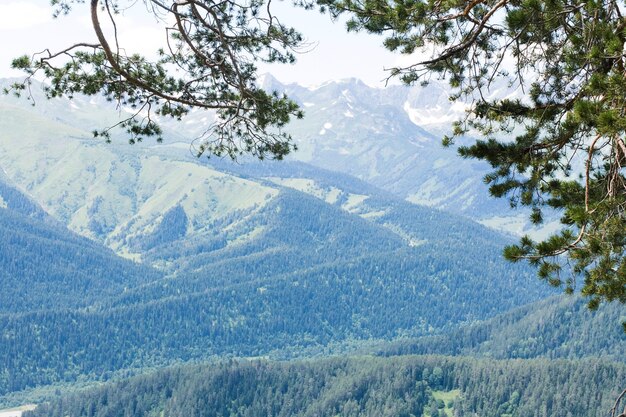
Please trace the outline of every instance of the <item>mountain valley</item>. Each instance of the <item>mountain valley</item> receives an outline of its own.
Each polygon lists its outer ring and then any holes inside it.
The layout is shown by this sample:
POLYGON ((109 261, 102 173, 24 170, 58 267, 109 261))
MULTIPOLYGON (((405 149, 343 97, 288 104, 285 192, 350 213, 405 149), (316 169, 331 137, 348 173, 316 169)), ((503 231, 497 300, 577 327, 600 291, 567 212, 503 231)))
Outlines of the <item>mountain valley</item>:
MULTIPOLYGON (((16 392, 49 386, 71 391, 76 382, 99 383, 183 363, 190 363, 91 391, 81 400, 45 396, 58 402, 34 411, 59 416, 76 405, 73 415, 175 415, 225 380, 232 382, 221 401, 233 401, 243 374, 258 382, 260 393, 241 398, 240 415, 258 415, 257 400, 283 389, 292 394, 306 389, 300 378, 323 377, 324 383, 308 393, 320 402, 298 409, 272 402, 259 405, 295 415, 417 415, 447 392, 467 415, 531 415, 518 399, 530 394, 517 386, 524 380, 559 372, 550 359, 568 359, 562 378, 578 382, 588 369, 577 361, 584 358, 618 379, 624 374, 623 306, 602 306, 596 314, 587 311, 582 300, 559 296, 526 265, 505 262, 501 249, 518 239, 504 223, 514 224, 516 233, 529 228, 513 218, 507 203, 489 198, 481 179, 488 167, 473 161, 459 160, 453 149, 441 149, 438 138, 442 125, 459 110, 445 107, 443 97, 396 88, 376 91, 355 80, 333 82, 313 90, 265 78, 266 87, 286 91, 304 105, 308 117, 290 127, 301 150, 285 161, 257 161, 196 158, 188 142, 204 128, 210 115, 193 113, 184 128, 167 123, 164 144, 147 142, 129 146, 116 136, 110 145, 91 138, 91 129, 116 117, 116 111, 95 99, 55 100, 32 107, 11 97, 0 97, 0 372, 0 395, 8 405, 16 392), (504 394, 495 391, 490 368, 515 371, 515 387, 504 394), (148 378, 144 405, 129 406, 124 387, 138 391, 148 378), (421 128, 414 110, 421 107, 434 124, 421 128), (430 379, 424 376, 424 364, 449 376, 430 379), (327 356, 356 354, 377 358, 318 359, 327 356), (111 389, 111 409, 100 408, 106 391, 111 389), (196 388, 186 391, 185 378, 197 381, 196 388), (473 387, 470 374, 483 372, 473 387), (493 396, 479 400, 479 391, 493 396), (180 392, 180 404, 171 395, 180 392)), ((606 405, 609 376, 598 381, 596 400, 606 405)), ((423 415, 449 415, 454 407, 437 407, 423 415)), ((558 391, 559 399, 574 395, 558 391)))

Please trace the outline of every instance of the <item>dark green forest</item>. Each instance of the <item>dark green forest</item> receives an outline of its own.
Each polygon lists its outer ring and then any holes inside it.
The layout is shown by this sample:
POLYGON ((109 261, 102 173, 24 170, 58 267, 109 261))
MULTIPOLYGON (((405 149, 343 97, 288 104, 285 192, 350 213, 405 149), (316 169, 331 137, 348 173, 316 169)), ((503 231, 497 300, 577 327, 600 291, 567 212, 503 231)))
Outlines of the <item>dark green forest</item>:
POLYGON ((594 356, 621 362, 626 361, 624 350, 626 343, 626 335, 621 328, 621 323, 626 320, 626 316, 623 307, 618 304, 605 305, 595 312, 589 311, 584 300, 579 297, 562 297, 553 297, 525 306, 517 308, 488 320, 455 329, 444 334, 392 342, 384 346, 377 354, 385 356, 391 355, 424 354, 466 355, 503 359, 512 358, 562 358, 573 359, 594 356))
POLYGON ((571 361, 523 360, 507 360, 503 361, 433 356, 405 356, 390 358, 355 357, 290 362, 232 361, 209 365, 175 367, 136 377, 119 383, 81 392, 41 405, 33 412, 26 413, 23 417, 122 417, 178 416, 201 417, 339 416, 346 417, 474 416, 549 417, 606 416, 626 376, 626 365, 595 360, 571 361))
POLYGON ((109 250, 85 238, 72 233, 48 217, 31 215, 31 206, 25 204, 30 215, 25 215, 14 209, 0 208, 0 294, 0 316, 15 313, 17 317, 27 312, 85 307, 96 304, 107 297, 115 296, 132 287, 147 283, 161 277, 161 273, 153 269, 121 258, 109 250))

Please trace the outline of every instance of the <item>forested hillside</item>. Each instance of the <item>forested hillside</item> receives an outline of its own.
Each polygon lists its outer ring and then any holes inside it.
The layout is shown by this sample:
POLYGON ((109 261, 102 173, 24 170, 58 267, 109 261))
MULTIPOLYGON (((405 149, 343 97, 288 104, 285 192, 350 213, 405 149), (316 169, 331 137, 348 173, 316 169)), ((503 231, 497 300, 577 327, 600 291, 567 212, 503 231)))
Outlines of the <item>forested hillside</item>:
POLYGON ((442 246, 420 245, 412 248, 388 229, 373 227, 360 218, 353 219, 338 209, 327 211, 319 200, 291 192, 277 199, 276 206, 268 205, 268 213, 281 214, 282 222, 270 221, 265 238, 213 253, 200 253, 202 268, 151 282, 118 295, 101 299, 98 308, 78 311, 54 311, 17 315, 0 323, 0 334, 13 343, 0 346, 0 363, 7 364, 0 385, 4 392, 88 375, 98 379, 117 369, 161 365, 172 361, 208 358, 217 354, 257 356, 279 349, 322 346, 347 340, 392 339, 401 336, 414 336, 439 332, 458 324, 488 318, 519 303, 542 296, 541 287, 529 275, 520 275, 497 261, 497 252, 491 252, 493 264, 472 268, 463 266, 471 256, 487 256, 478 245, 468 252, 460 251, 441 256, 442 246), (502 295, 519 290, 522 278, 532 285, 513 300, 502 295), (15 350, 10 345, 20 345, 23 349, 15 350))
MULTIPOLYGON (((618 309, 603 309, 589 320, 579 305, 560 301, 532 304, 554 293, 527 266, 504 262, 500 250, 514 239, 468 219, 406 201, 394 189, 381 190, 361 180, 300 162, 263 164, 194 159, 187 146, 170 138, 163 146, 106 144, 90 139, 90 125, 109 115, 98 102, 55 100, 48 110, 23 106, 6 98, 0 99, 0 165, 7 171, 0 181, 0 396, 35 387, 99 381, 178 363, 213 360, 217 357, 305 357, 355 351, 392 355, 406 352, 456 354, 510 358, 603 356, 619 362, 624 356, 623 338, 614 332, 622 319, 618 309)), ((486 362, 467 359, 382 358, 295 363, 242 363, 167 371, 128 382, 130 390, 106 398, 111 408, 100 409, 99 391, 48 412, 61 414, 75 406, 89 415, 152 414, 162 411, 179 415, 187 408, 206 413, 198 398, 213 390, 220 396, 216 407, 235 415, 354 415, 422 415, 443 417, 455 411, 485 415, 528 413, 518 398, 524 395, 531 407, 546 399, 541 393, 498 392, 504 370, 511 368, 522 381, 560 371, 548 362, 486 362), (311 379, 320 381, 320 385, 305 386, 311 379)), ((562 378, 578 378, 583 369, 564 361, 562 378)), ((560 389, 550 401, 561 401, 571 394, 560 389)), ((383 158, 378 168, 396 160, 383 158)), ((460 194, 449 201, 463 202, 460 194)), ((324 89, 331 97, 337 89, 324 89)), ((468 201, 469 208, 483 203, 468 201)))
MULTIPOLYGON (((120 258, 111 251, 85 238, 71 232, 47 215, 39 206, 0 176, 0 198, 4 203, 0 208, 0 314, 4 314, 2 322, 7 323, 7 313, 23 313, 35 310, 51 310, 90 306, 112 296, 116 296, 131 288, 160 278, 162 274, 152 269, 120 258)), ((8 342, 0 345, 9 347, 8 342)))
POLYGON ((476 323, 453 330, 444 335, 394 342, 381 349, 381 355, 425 354, 466 355, 496 358, 548 358, 576 359, 584 357, 593 357, 622 362, 626 361, 626 335, 622 330, 621 322, 626 321, 626 313, 621 305, 615 304, 601 306, 598 311, 589 311, 583 298, 561 296, 550 298, 512 310, 480 323, 476 323))
POLYGON ((444 416, 584 417, 605 416, 621 387, 620 382, 626 378, 626 366, 596 361, 500 361, 442 357, 408 357, 390 358, 349 358, 285 363, 260 361, 236 362, 168 369, 97 389, 72 395, 40 406, 34 411, 26 413, 24 417, 107 416, 144 417, 157 415, 198 417, 239 416, 339 416, 353 417, 444 416))
MULTIPOLYGON (((457 325, 482 320, 546 296, 550 291, 534 278, 532 270, 503 261, 499 251, 510 239, 464 218, 409 203, 359 181, 300 164, 292 164, 283 171, 257 175, 243 166, 194 159, 176 144, 133 147, 95 143, 84 128, 97 116, 97 105, 79 101, 66 107, 61 99, 54 102, 56 116, 11 103, 0 103, 6 117, 0 119, 0 160, 8 176, 45 208, 58 222, 122 255, 161 269, 163 276, 147 274, 138 280, 117 273, 115 290, 108 292, 91 283, 82 289, 94 292, 76 298, 70 291, 57 298, 41 295, 49 304, 44 311, 21 311, 0 321, 0 335, 8 342, 0 345, 0 392, 82 378, 104 379, 119 369, 159 366, 182 360, 198 360, 220 355, 257 356, 280 350, 296 351, 302 347, 324 350, 325 345, 441 333, 457 325), (301 170, 312 173, 308 178, 296 177, 301 170)), ((76 268, 93 277, 99 261, 89 259, 96 249, 76 255, 76 268)), ((42 265, 55 254, 43 251, 37 262, 42 265)), ((128 272, 141 267, 114 259, 110 265, 129 265, 128 272)), ((84 248, 98 246, 90 241, 84 248)))

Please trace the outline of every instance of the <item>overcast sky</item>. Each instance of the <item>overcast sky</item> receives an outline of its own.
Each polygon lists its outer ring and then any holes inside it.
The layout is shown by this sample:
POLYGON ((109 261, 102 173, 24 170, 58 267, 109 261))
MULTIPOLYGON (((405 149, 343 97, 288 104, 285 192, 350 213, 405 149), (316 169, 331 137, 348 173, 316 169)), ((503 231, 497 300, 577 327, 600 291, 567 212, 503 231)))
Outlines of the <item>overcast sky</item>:
MULTIPOLYGON (((386 74, 384 70, 398 62, 398 57, 384 50, 381 38, 362 33, 349 35, 340 21, 333 23, 327 15, 321 15, 317 12, 294 9, 286 3, 281 3, 275 11, 284 23, 297 27, 306 37, 312 48, 310 52, 300 55, 296 65, 267 68, 261 68, 262 72, 269 71, 282 82, 297 82, 303 85, 317 85, 329 80, 353 77, 359 78, 371 86, 382 86, 386 74)), ((52 10, 47 0, 0 0, 0 37, 3 41, 0 50, 0 77, 22 75, 10 69, 11 58, 40 51, 46 48, 59 49, 77 42, 89 42, 95 39, 87 12, 88 4, 77 5, 75 10, 68 16, 52 19, 52 10)), ((126 13, 120 20, 122 38, 127 49, 138 51, 156 51, 165 38, 165 32, 153 23, 153 19, 148 19, 140 0, 132 13, 126 13)))

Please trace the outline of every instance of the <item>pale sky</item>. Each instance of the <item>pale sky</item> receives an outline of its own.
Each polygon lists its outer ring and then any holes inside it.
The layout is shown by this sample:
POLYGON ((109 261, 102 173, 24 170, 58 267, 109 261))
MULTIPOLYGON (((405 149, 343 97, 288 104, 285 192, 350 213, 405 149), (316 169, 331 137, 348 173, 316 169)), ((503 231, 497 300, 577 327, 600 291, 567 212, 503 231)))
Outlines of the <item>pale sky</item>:
MULTIPOLYGON (((261 68, 261 72, 269 72, 284 83, 296 82, 305 86, 320 84, 329 80, 353 77, 360 78, 369 85, 382 87, 387 73, 383 70, 399 62, 399 57, 385 50, 382 44, 382 38, 362 33, 346 33, 343 23, 331 21, 329 16, 294 8, 284 1, 273 11, 283 22, 299 29, 313 47, 311 51, 299 56, 297 64, 292 66, 283 65, 271 68, 261 68)), ((46 48, 62 49, 76 42, 90 42, 95 40, 87 12, 88 4, 76 5, 71 15, 52 19, 52 10, 47 0, 0 0, 0 37, 3 41, 0 50, 0 77, 20 76, 22 74, 10 69, 10 61, 17 56, 41 51, 46 48)), ((121 37, 127 49, 144 52, 155 51, 163 44, 166 33, 154 24, 154 19, 147 18, 142 2, 138 1, 132 13, 126 13, 119 21, 121 37)))

